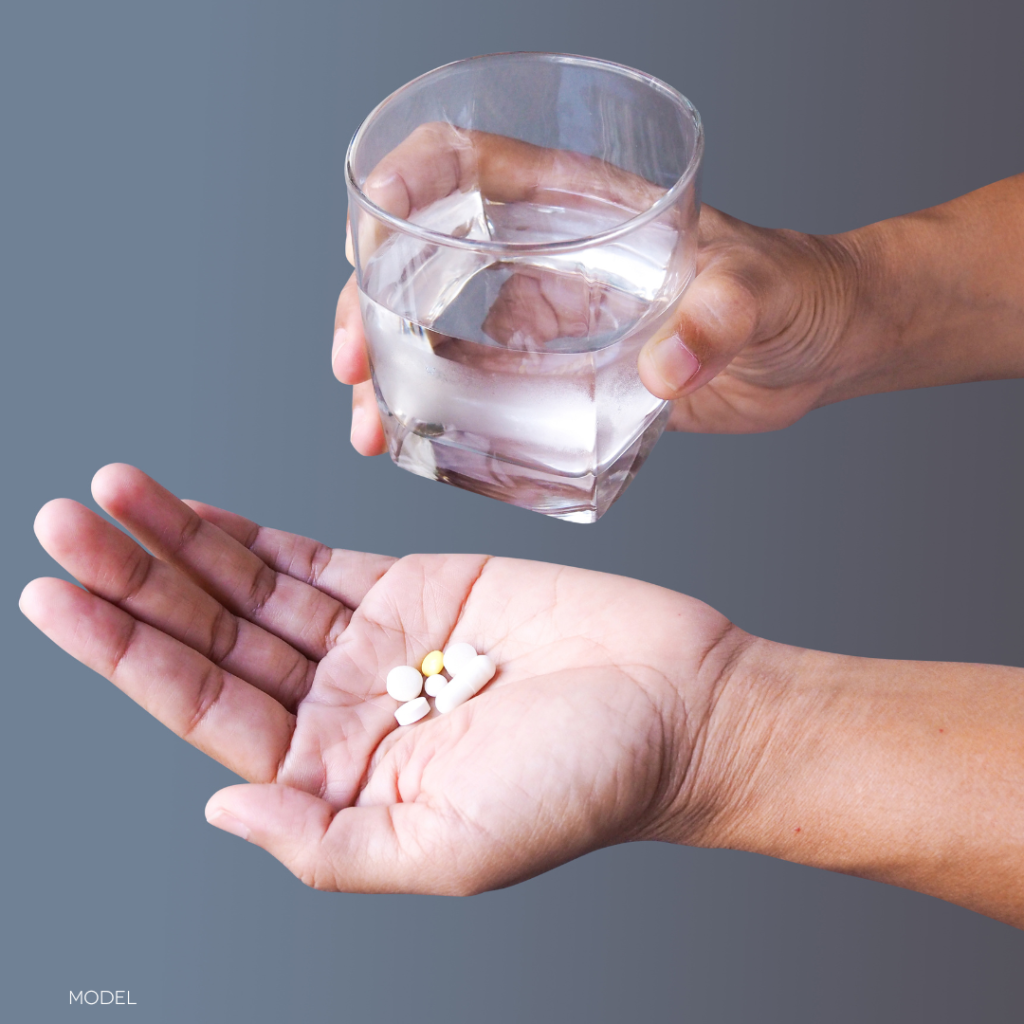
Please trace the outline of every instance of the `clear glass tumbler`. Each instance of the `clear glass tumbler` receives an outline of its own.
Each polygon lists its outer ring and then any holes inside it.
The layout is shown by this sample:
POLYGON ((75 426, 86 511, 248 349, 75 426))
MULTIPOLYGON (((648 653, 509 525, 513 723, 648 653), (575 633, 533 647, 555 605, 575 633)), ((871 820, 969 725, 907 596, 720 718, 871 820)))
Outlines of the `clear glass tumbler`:
POLYGON ((594 522, 627 487, 665 427, 670 406, 644 389, 635 367, 641 346, 670 316, 694 273, 703 133, 698 112, 681 94, 649 75, 610 62, 561 54, 513 53, 470 58, 427 73, 388 96, 365 120, 351 142, 347 157, 350 221, 362 312, 376 394, 392 460, 409 471, 570 521, 594 522))

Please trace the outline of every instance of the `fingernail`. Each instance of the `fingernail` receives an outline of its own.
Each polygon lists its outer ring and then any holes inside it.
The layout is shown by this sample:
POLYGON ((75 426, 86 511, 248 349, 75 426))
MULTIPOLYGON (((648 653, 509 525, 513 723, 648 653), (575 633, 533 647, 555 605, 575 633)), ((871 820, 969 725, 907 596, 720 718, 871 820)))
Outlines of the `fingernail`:
POLYGON ((655 343, 649 354, 654 369, 672 391, 681 391, 700 369, 700 361, 683 343, 679 337, 673 335, 655 343))
POLYGON ((389 192, 393 192, 400 183, 404 192, 404 183, 397 172, 392 172, 382 176, 372 176, 364 183, 363 192, 368 198, 377 205, 386 209, 385 203, 389 192))
POLYGON ((236 818, 220 810, 216 810, 211 813, 207 813, 207 821, 214 826, 248 841, 250 834, 249 828, 236 818))
POLYGON ((333 337, 332 354, 332 358, 345 343, 347 338, 347 331, 343 328, 338 328, 335 332, 333 337))

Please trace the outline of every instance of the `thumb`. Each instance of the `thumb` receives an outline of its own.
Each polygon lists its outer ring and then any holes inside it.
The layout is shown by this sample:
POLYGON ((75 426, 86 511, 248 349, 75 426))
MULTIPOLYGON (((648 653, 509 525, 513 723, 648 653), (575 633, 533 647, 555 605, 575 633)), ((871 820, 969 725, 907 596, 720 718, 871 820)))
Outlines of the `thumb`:
POLYGON ((758 303, 753 293, 735 274, 712 265, 697 276, 684 294, 674 317, 644 345, 637 362, 642 383, 656 397, 666 400, 675 400, 706 384, 726 367, 738 353, 751 342, 758 322, 758 303))
POLYGON ((322 890, 357 892, 458 892, 458 879, 442 859, 409 853, 419 848, 418 836, 429 829, 431 810, 419 803, 350 807, 339 810, 312 794, 277 783, 230 786, 213 795, 206 806, 206 819, 215 826, 243 838, 266 850, 308 885, 322 890))

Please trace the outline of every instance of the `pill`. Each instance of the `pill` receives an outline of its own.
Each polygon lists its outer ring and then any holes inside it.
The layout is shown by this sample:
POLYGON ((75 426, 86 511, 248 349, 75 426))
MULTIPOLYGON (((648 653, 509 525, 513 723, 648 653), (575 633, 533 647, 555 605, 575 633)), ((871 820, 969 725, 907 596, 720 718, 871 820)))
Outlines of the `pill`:
POLYGON ((404 702, 410 701, 419 696, 422 688, 422 677, 416 667, 404 665, 392 669, 388 674, 386 684, 388 693, 397 700, 404 702))
POLYGON ((492 660, 486 655, 478 655, 462 668, 435 698, 435 709, 442 714, 447 713, 473 697, 495 674, 496 668, 492 660))
POLYGON ((442 675, 436 674, 427 677, 424 686, 424 692, 431 697, 436 697, 444 687, 448 685, 448 680, 442 675))
POLYGON ((460 670, 477 656, 476 650, 469 643, 457 643, 448 647, 443 653, 443 666, 451 676, 455 676, 460 670))
POLYGON ((429 713, 430 707, 426 697, 421 696, 402 704, 395 712, 395 718, 401 726, 408 725, 420 720, 429 713))
POLYGON ((443 666, 443 653, 439 650, 434 650, 425 656, 421 664, 421 670, 423 675, 427 677, 439 674, 442 670, 443 666))

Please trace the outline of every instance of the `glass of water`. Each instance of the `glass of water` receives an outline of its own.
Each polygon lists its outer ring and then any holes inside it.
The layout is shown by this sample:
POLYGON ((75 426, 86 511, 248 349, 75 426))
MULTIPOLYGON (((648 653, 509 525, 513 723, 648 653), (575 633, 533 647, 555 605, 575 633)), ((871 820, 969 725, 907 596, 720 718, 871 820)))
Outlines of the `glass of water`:
POLYGON ((695 269, 703 133, 698 112, 681 94, 649 75, 610 62, 560 54, 514 53, 483 56, 447 65, 412 81, 384 100, 361 125, 350 144, 346 166, 356 273, 374 386, 391 458, 409 471, 569 521, 594 522, 627 487, 665 427, 671 406, 644 389, 635 366, 641 346, 669 320, 695 269))

